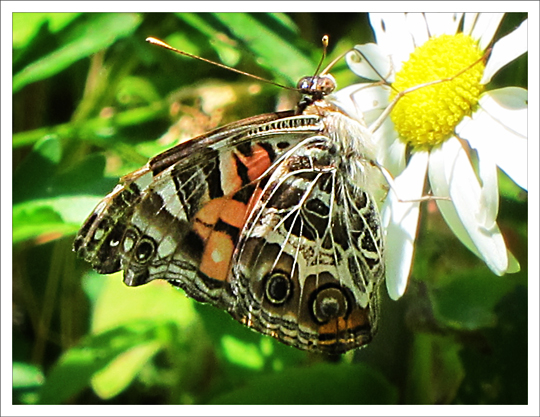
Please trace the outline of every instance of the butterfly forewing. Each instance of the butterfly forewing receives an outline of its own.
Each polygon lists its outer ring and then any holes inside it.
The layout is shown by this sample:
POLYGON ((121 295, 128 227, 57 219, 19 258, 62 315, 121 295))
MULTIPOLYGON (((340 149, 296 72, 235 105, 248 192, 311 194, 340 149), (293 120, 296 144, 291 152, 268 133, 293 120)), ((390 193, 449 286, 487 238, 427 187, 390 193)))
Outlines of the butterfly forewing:
POLYGON ((212 262, 220 252, 223 258, 238 238, 249 200, 259 181, 264 177, 265 171, 271 172, 271 165, 297 142, 319 130, 317 117, 306 118, 288 117, 289 111, 238 122, 182 144, 150 160, 147 166, 122 178, 119 184, 96 208, 86 221, 76 239, 74 246, 79 255, 91 263, 94 269, 102 273, 112 273, 121 269, 125 271, 125 280, 128 285, 140 285, 157 278, 174 280, 196 299, 205 300, 207 287, 222 286, 231 260, 220 259, 216 262, 212 262), (202 284, 203 292, 193 286, 194 295, 190 293, 190 286, 196 276, 205 277, 208 284, 202 284))

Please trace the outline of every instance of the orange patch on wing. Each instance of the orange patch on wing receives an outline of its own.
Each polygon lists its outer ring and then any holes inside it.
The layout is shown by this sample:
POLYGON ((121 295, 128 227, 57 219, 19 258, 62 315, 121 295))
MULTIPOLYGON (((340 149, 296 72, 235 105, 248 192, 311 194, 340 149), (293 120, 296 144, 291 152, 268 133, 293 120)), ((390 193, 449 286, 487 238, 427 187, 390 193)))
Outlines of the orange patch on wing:
POLYGON ((347 319, 347 328, 363 327, 370 324, 369 321, 369 308, 362 308, 358 307, 353 310, 347 319))
POLYGON ((247 167, 248 171, 248 178, 252 181, 256 180, 271 166, 272 162, 268 153, 264 148, 259 145, 255 145, 251 147, 252 152, 252 156, 246 156, 239 153, 237 155, 243 164, 247 167))
POLYGON ((336 334, 346 328, 346 321, 342 317, 338 317, 338 318, 330 320, 330 321, 326 323, 319 326, 319 333, 324 334, 336 334))
POLYGON ((319 327, 319 332, 323 334, 336 334, 344 331, 348 329, 352 329, 358 327, 362 327, 369 324, 369 319, 368 315, 369 309, 355 308, 347 318, 339 317, 335 319, 331 320, 327 323, 323 324, 319 327))
POLYGON ((220 160, 220 164, 221 182, 223 190, 225 194, 231 194, 239 190, 242 186, 242 180, 238 174, 237 163, 234 157, 232 152, 228 152, 230 153, 222 154, 220 160))
POLYGON ((230 236, 224 232, 214 231, 210 235, 207 241, 199 268, 201 272, 202 272, 211 278, 222 281, 226 280, 228 275, 230 263, 234 249, 234 245, 230 236))
POLYGON ((209 201, 203 206, 195 216, 194 221, 194 230, 204 239, 220 218, 224 222, 230 225, 238 228, 242 228, 244 224, 247 206, 243 203, 229 198, 220 197, 209 201), (198 233, 204 229, 208 232, 198 233))
POLYGON ((208 201, 199 211, 194 218, 193 229, 204 241, 204 250, 199 268, 201 272, 214 279, 223 281, 227 279, 234 248, 233 238, 224 231, 217 231, 213 229, 219 220, 241 230, 244 224, 246 215, 246 205, 241 202, 227 198, 222 197, 208 201))
POLYGON ((204 240, 208 239, 209 236, 213 229, 213 226, 216 224, 225 202, 223 198, 219 198, 208 201, 198 212, 195 216, 193 220, 193 230, 204 240))
POLYGON ((225 203, 219 216, 221 220, 230 225, 241 229, 244 225, 246 214, 246 205, 242 202, 230 199, 224 199, 225 203))
POLYGON ((209 226, 205 224, 197 222, 195 222, 192 227, 194 232, 201 237, 202 240, 205 241, 207 240, 212 230, 213 229, 209 226))
POLYGON ((249 201, 246 211, 246 218, 249 212, 250 213, 251 213, 259 201, 263 193, 263 191, 261 188, 257 187, 254 192, 249 201))
POLYGON ((223 209, 223 207, 226 203, 227 199, 221 198, 217 198, 209 201, 201 208, 195 216, 195 220, 196 219, 206 224, 210 225, 214 225, 218 220, 223 209))

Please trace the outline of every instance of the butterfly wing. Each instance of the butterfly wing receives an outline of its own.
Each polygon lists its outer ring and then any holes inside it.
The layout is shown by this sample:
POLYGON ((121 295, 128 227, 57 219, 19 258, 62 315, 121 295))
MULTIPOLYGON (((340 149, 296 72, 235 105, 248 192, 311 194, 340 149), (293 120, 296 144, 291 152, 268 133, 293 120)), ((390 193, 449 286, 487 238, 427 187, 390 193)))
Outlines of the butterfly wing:
POLYGON ((74 250, 100 273, 111 273, 124 270, 124 281, 131 286, 141 285, 155 279, 166 279, 185 289, 186 293, 196 299, 223 306, 231 302, 227 292, 226 279, 234 249, 246 215, 247 205, 259 182, 269 173, 274 162, 296 143, 320 130, 319 117, 296 117, 293 112, 280 112, 247 119, 229 125, 177 146, 151 159, 146 166, 124 177, 111 193, 100 202, 84 224, 74 242, 74 250))
POLYGON ((262 332, 273 336, 288 344, 304 349, 339 353, 368 343, 376 331, 377 321, 377 290, 384 277, 383 246, 378 210, 368 193, 360 188, 342 167, 342 156, 336 150, 335 144, 327 136, 314 136, 305 140, 292 150, 273 172, 249 217, 244 228, 233 263, 232 288, 237 300, 233 314, 238 320, 262 332))
POLYGON ((113 191, 101 201, 82 227, 74 243, 75 250, 101 274, 124 270, 124 282, 132 287, 163 278, 184 289, 190 297, 225 309, 239 321, 255 329, 301 349, 339 353, 368 343, 377 328, 377 290, 384 276, 379 215, 370 193, 362 188, 364 174, 354 175, 343 167, 354 166, 362 157, 352 153, 336 139, 344 134, 328 133, 328 126, 341 124, 325 121, 323 112, 315 111, 311 114, 294 115, 293 111, 260 116, 235 123, 184 143, 155 157, 144 167, 124 177, 113 191))

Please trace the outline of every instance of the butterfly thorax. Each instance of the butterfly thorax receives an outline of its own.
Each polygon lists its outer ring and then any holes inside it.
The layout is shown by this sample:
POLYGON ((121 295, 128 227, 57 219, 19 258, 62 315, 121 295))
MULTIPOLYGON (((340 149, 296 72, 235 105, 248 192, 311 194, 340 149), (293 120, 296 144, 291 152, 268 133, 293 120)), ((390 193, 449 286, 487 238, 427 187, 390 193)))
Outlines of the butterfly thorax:
POLYGON ((365 124, 355 118, 350 117, 339 105, 332 100, 332 95, 313 102, 304 109, 303 115, 318 115, 322 118, 323 134, 330 139, 331 143, 335 146, 335 151, 338 156, 335 160, 340 163, 338 169, 345 173, 360 188, 367 191, 372 195, 377 196, 377 200, 384 196, 385 181, 379 169, 375 164, 376 158, 376 146, 365 124))

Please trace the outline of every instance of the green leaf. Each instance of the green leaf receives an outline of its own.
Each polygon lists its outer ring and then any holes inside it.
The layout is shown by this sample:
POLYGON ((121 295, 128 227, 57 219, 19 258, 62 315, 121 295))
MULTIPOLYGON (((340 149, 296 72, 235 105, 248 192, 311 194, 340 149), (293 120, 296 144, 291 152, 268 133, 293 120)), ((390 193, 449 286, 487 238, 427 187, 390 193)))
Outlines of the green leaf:
POLYGON ((117 98, 118 102, 125 106, 130 106, 157 102, 161 99, 151 82, 144 78, 140 77, 128 76, 121 80, 118 87, 117 98))
MULTIPOLYGON (((208 16, 194 13, 177 13, 176 16, 183 21, 198 30, 208 38, 209 42, 218 54, 223 63, 226 65, 234 67, 240 61, 241 54, 238 50, 238 46, 231 39, 227 39, 224 33, 214 28, 212 24, 207 21, 208 16)), ((195 51, 195 49, 190 50, 195 51)), ((191 53, 196 54, 196 52, 191 53)))
POLYGON ((125 389, 138 374, 151 357, 161 349, 168 346, 171 333, 163 323, 170 323, 184 330, 176 338, 175 343, 185 342, 189 338, 187 328, 196 328, 197 318, 190 299, 164 281, 154 282, 139 288, 132 288, 125 286, 120 278, 123 273, 118 273, 108 279, 101 289, 98 300, 95 305, 92 323, 92 331, 97 334, 131 323, 151 321, 155 324, 156 330, 159 334, 159 341, 142 341, 131 349, 127 348, 122 352, 118 352, 117 357, 92 378, 92 387, 101 398, 111 398, 125 389), (162 328, 166 331, 161 332, 158 328, 162 328))
POLYGON ((311 59, 294 46, 292 40, 298 36, 289 26, 283 25, 283 20, 276 18, 272 15, 260 14, 232 13, 216 13, 215 17, 224 25, 239 39, 260 59, 260 64, 287 80, 290 85, 294 86, 301 77, 312 74, 316 68, 311 59))
POLYGON ((272 373, 249 380, 244 387, 216 397, 212 399, 211 404, 354 404, 396 404, 398 398, 396 388, 389 383, 380 373, 363 364, 356 365, 346 364, 334 365, 325 363, 321 363, 307 368, 293 368, 278 372, 272 373))
POLYGON ((264 356, 257 345, 253 344, 244 343, 240 340, 231 336, 225 335, 222 339, 222 344, 225 355, 229 362, 250 368, 260 370, 264 369, 264 356))
POLYGON ((496 323, 496 317, 494 309, 499 300, 517 284, 517 275, 496 276, 483 268, 475 270, 469 270, 461 274, 448 277, 445 283, 432 291, 431 295, 435 317, 447 326, 455 329, 470 330, 486 327, 493 327, 496 323))
POLYGON ((116 114, 113 119, 100 117, 88 120, 81 124, 76 126, 72 123, 68 123, 55 126, 36 129, 17 133, 12 136, 12 148, 17 148, 34 144, 42 140, 54 137, 58 139, 77 137, 81 139, 86 139, 91 138, 97 142, 99 137, 108 139, 111 135, 111 131, 119 128, 136 126, 156 119, 166 114, 166 108, 165 104, 162 100, 161 102, 155 102, 147 106, 129 110, 116 114))
POLYGON ((65 44, 61 48, 50 54, 32 63, 18 73, 13 76, 13 92, 17 92, 26 85, 49 77, 60 72, 75 62, 112 45, 118 39, 131 35, 139 25, 141 21, 141 16, 131 13, 118 13, 110 14, 107 13, 94 15, 89 21, 80 36, 65 44))
POLYGON ((121 354, 105 368, 94 375, 91 382, 92 387, 98 396, 103 399, 109 399, 115 396, 124 390, 135 378, 149 359, 153 357, 162 347, 162 343, 158 341, 152 341, 147 343, 143 343, 126 351, 121 354))
POLYGON ((79 196, 75 197, 60 197, 48 199, 33 200, 17 204, 13 206, 13 244, 17 243, 30 239, 36 239, 49 240, 48 236, 57 238, 66 235, 74 233, 79 229, 82 222, 100 200, 100 197, 84 196, 79 196))
POLYGON ((62 404, 88 386, 93 375, 107 366, 119 355, 136 346, 142 345, 156 340, 159 333, 155 322, 140 321, 96 335, 87 337, 82 343, 66 351, 48 376, 45 383, 40 391, 40 404, 62 404))
POLYGON ((32 150, 18 166, 13 175, 13 205, 30 199, 52 197, 46 194, 50 191, 50 182, 55 176, 62 153, 62 142, 53 136, 47 136, 39 140, 34 146, 32 150))
MULTIPOLYGON (((165 38, 165 41, 170 45, 178 49, 183 50, 191 54, 199 56, 201 53, 199 52, 200 50, 198 43, 192 41, 192 40, 188 34, 181 32, 180 33, 176 32, 165 38)), ((180 13, 181 16, 188 15, 185 13, 180 13)))
POLYGON ((503 298, 496 308, 498 318, 496 327, 483 330, 477 333, 479 337, 472 341, 473 345, 460 353, 466 372, 455 402, 459 404, 526 404, 530 401, 528 384, 530 372, 528 337, 529 324, 527 314, 527 308, 529 295, 526 286, 516 286, 515 290, 503 298))
POLYGON ((164 281, 159 280, 137 288, 128 287, 122 283, 122 272, 107 278, 102 276, 98 277, 107 281, 102 288, 94 310, 92 321, 92 331, 96 333, 139 320, 154 320, 158 322, 173 322, 182 328, 186 328, 198 322, 192 300, 186 297, 183 293, 164 281))
POLYGON ((498 174, 499 188, 499 193, 503 196, 507 198, 515 201, 522 202, 526 200, 528 193, 520 187, 503 171, 499 170, 498 174))
POLYGON ((35 152, 53 165, 57 165, 61 159, 63 150, 62 145, 60 141, 53 137, 47 137, 37 143, 33 150, 35 152))
POLYGON ((38 386, 42 384, 44 380, 44 377, 42 372, 39 368, 34 365, 18 362, 13 362, 13 388, 25 388, 38 386))
POLYGON ((18 362, 13 362, 12 382, 13 392, 13 404, 35 404, 38 399, 37 391, 39 390, 45 379, 41 370, 34 365, 26 363, 18 362))
POLYGON ((48 23, 50 32, 55 33, 61 30, 80 15, 82 13, 46 13, 13 13, 13 49, 20 49, 26 47, 39 31, 39 29, 43 24, 48 23))
POLYGON ((421 333, 417 333, 415 337, 407 386, 407 404, 447 404, 452 402, 456 395, 465 374, 459 355, 460 345, 456 343, 449 337, 444 337, 421 333))
POLYGON ((270 370, 280 370, 287 366, 297 365, 306 359, 307 353, 280 343, 272 337, 258 333, 234 320, 229 314, 214 307, 200 303, 194 303, 194 307, 198 313, 211 340, 213 345, 224 361, 224 368, 231 381, 242 382, 251 371, 270 370))

